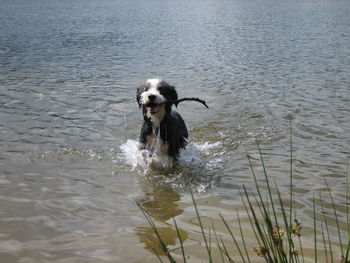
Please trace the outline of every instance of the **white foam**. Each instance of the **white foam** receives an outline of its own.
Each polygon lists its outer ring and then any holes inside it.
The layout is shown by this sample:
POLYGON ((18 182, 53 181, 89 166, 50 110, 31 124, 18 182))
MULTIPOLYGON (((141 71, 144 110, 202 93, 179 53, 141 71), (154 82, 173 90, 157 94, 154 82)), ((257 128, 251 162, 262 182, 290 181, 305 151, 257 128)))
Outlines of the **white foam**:
POLYGON ((123 156, 124 161, 132 167, 132 170, 139 168, 143 169, 145 173, 150 168, 163 169, 167 169, 172 167, 172 160, 168 156, 160 154, 156 152, 152 154, 150 151, 144 149, 142 150, 139 149, 139 143, 134 140, 127 140, 127 142, 121 145, 120 148, 122 150, 123 156))
MULTIPOLYGON (((165 169, 172 168, 172 160, 168 156, 156 153, 151 154, 148 150, 140 150, 138 141, 133 140, 128 140, 120 146, 123 156, 125 162, 132 167, 132 170, 139 168, 146 170, 150 168, 165 169)), ((220 148, 222 143, 218 142, 212 143, 206 142, 204 143, 193 143, 188 144, 186 149, 180 151, 179 161, 180 165, 187 166, 203 166, 212 167, 214 163, 218 163, 221 159, 216 158, 208 160, 209 159, 203 159, 204 156, 210 156, 215 149, 220 148)))
POLYGON ((139 151, 139 144, 137 141, 133 140, 127 140, 125 143, 120 146, 121 151, 122 149, 123 156, 124 161, 127 163, 131 166, 133 170, 138 166, 145 167, 146 169, 147 165, 143 151, 139 151))
POLYGON ((208 154, 210 154, 212 150, 221 146, 221 142, 217 142, 213 143, 206 142, 201 144, 199 143, 194 143, 194 146, 198 148, 201 153, 208 154))
POLYGON ((157 155, 157 152, 150 156, 150 152, 146 150, 139 150, 139 143, 134 140, 128 140, 120 146, 121 151, 121 155, 119 155, 123 162, 130 166, 132 171, 134 171, 143 178, 148 178, 149 174, 153 178, 168 184, 177 189, 182 189, 190 186, 194 192, 203 192, 215 186, 216 179, 218 176, 218 170, 222 170, 223 158, 222 154, 224 151, 220 142, 211 143, 207 142, 202 143, 198 142, 194 143, 189 143, 186 148, 180 151, 180 155, 178 159, 178 165, 174 166, 173 165, 171 158, 163 155, 157 155))

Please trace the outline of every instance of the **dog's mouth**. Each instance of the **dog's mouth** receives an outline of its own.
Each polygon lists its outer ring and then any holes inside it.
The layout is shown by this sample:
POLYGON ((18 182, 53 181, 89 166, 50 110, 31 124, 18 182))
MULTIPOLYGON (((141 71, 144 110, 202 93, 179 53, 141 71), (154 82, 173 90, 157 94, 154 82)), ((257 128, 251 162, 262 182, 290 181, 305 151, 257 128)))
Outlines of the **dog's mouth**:
POLYGON ((155 103, 149 103, 145 105, 145 106, 147 110, 150 114, 154 114, 158 113, 161 109, 161 107, 165 104, 163 103, 159 103, 161 104, 155 103))

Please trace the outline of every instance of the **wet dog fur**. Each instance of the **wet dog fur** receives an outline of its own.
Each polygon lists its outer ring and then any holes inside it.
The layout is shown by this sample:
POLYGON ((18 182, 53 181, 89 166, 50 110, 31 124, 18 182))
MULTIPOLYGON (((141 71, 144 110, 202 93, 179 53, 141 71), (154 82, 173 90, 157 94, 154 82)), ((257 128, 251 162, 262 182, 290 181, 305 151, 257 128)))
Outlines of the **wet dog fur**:
POLYGON ((148 79, 145 84, 141 85, 137 90, 136 100, 139 106, 142 110, 143 118, 144 119, 139 137, 140 149, 146 149, 152 154, 154 153, 166 155, 170 157, 175 161, 177 160, 181 148, 185 148, 188 140, 188 131, 184 121, 180 114, 172 109, 172 105, 171 101, 176 101, 178 97, 175 87, 167 83, 166 81, 157 78, 155 79, 148 79))

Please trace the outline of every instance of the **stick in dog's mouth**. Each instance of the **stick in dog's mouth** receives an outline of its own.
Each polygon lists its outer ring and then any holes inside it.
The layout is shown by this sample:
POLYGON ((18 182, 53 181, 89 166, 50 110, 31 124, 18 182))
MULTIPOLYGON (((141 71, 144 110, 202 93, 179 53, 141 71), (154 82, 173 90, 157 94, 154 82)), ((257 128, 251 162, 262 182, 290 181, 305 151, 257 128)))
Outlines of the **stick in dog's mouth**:
POLYGON ((185 101, 196 101, 201 103, 207 108, 209 108, 204 100, 202 100, 198 98, 191 97, 191 98, 186 97, 181 99, 169 101, 162 103, 157 103, 151 102, 145 105, 145 106, 147 110, 150 114, 154 114, 158 113, 160 109, 163 105, 167 103, 170 104, 174 104, 177 106, 180 102, 185 101))
POLYGON ((194 101, 198 102, 202 104, 207 108, 209 109, 209 108, 205 101, 200 99, 196 97, 184 97, 184 98, 171 101, 166 102, 169 103, 175 104, 176 108, 177 106, 180 102, 187 101, 194 101))
POLYGON ((154 114, 158 113, 160 109, 164 104, 165 103, 151 103, 153 102, 146 104, 145 106, 147 110, 150 114, 154 114))

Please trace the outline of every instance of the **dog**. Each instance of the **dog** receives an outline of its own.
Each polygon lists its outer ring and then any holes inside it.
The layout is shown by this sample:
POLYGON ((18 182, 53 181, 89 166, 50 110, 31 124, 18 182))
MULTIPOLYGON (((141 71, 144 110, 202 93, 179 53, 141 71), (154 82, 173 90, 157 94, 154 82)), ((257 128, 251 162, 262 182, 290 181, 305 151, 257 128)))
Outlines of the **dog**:
POLYGON ((178 97, 175 87, 169 84, 165 81, 156 77, 155 79, 148 79, 145 84, 141 85, 137 90, 136 99, 139 106, 142 110, 143 118, 144 119, 140 133, 139 144, 139 150, 145 149, 149 151, 150 155, 156 154, 169 156, 173 161, 177 161, 181 149, 185 148, 188 142, 188 131, 184 121, 180 114, 172 109, 173 104, 177 105, 176 101, 178 97))

